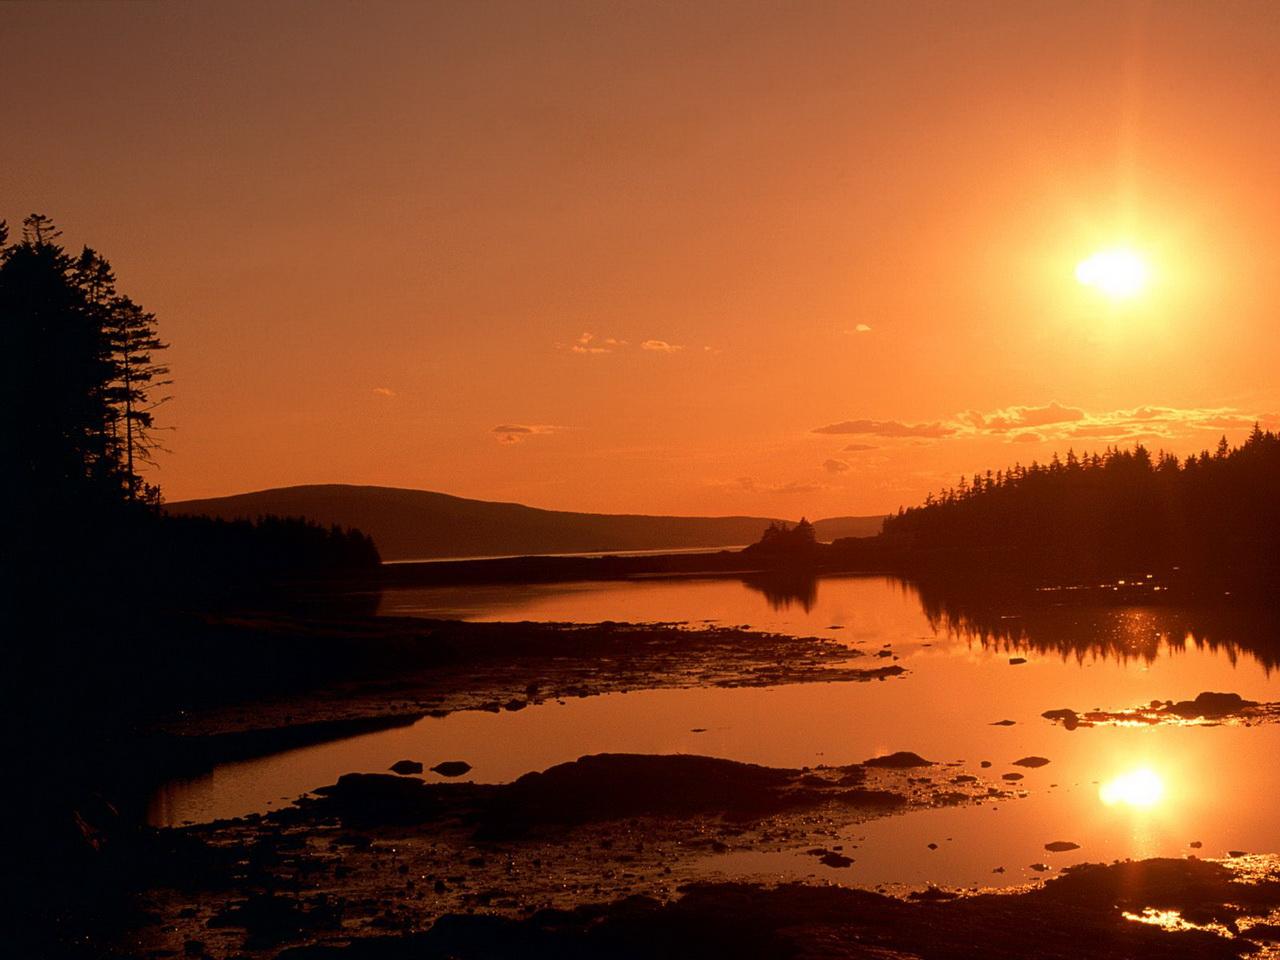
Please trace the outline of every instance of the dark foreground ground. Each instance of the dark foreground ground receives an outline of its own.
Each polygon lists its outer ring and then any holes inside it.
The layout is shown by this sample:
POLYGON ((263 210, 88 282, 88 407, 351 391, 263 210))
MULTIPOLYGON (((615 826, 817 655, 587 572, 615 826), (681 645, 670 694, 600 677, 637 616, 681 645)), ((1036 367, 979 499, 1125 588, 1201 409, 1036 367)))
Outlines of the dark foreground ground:
POLYGON ((590 756, 501 786, 426 782, 412 775, 352 774, 277 813, 179 830, 136 830, 90 869, 111 871, 116 883, 78 905, 61 947, 69 956, 408 960, 504 957, 998 958, 1237 957, 1280 941, 1280 863, 1259 856, 1223 862, 1172 859, 1073 867, 1042 885, 1007 893, 931 889, 904 897, 828 885, 709 882, 717 859, 735 851, 793 849, 838 868, 857 859, 857 845, 832 845, 831 838, 852 823, 938 805, 1011 798, 1005 790, 957 769, 905 753, 842 767, 785 770, 702 757, 613 755, 590 756))
MULTIPOLYGON (((1227 861, 1171 860, 1077 867, 1034 888, 1006 893, 932 890, 899 899, 882 892, 803 884, 766 885, 716 882, 717 860, 733 853, 791 851, 838 870, 857 859, 856 844, 838 840, 851 824, 935 806, 1014 799, 1007 783, 906 752, 845 767, 783 770, 702 757, 590 756, 501 786, 425 781, 407 757, 406 774, 352 774, 273 814, 170 831, 140 826, 119 784, 151 776, 462 709, 517 710, 542 700, 648 687, 884 680, 902 674, 891 649, 863 650, 824 640, 689 626, 494 624, 256 616, 201 620, 180 655, 187 673, 154 702, 139 697, 131 731, 113 730, 96 759, 49 750, 8 789, 26 805, 9 819, 15 867, 5 872, 4 906, 13 913, 7 954, 36 957, 393 958, 748 956, 752 957, 1220 957, 1249 955, 1280 932, 1280 865, 1260 857, 1227 861), (208 670, 190 669, 206 655, 208 670)), ((1212 707, 1221 717, 1270 705, 1216 702, 1151 706, 1161 717, 1212 707)), ((148 667, 158 679, 172 672, 161 662, 148 667)))

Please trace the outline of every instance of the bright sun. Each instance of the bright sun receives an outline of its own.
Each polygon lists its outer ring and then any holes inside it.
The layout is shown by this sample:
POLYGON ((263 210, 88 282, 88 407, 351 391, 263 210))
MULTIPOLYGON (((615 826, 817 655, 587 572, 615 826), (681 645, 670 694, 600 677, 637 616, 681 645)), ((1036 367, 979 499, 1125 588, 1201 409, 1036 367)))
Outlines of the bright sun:
POLYGON ((1108 806, 1123 805, 1136 808, 1148 808, 1158 803, 1164 794, 1165 786, 1161 777, 1148 768, 1143 768, 1118 776, 1102 784, 1099 789, 1099 798, 1108 806))
POLYGON ((1150 271, 1146 262, 1139 254, 1129 248, 1114 248, 1097 252, 1078 263, 1075 275, 1081 284, 1092 287, 1113 300, 1129 299, 1141 293, 1149 281, 1150 271))

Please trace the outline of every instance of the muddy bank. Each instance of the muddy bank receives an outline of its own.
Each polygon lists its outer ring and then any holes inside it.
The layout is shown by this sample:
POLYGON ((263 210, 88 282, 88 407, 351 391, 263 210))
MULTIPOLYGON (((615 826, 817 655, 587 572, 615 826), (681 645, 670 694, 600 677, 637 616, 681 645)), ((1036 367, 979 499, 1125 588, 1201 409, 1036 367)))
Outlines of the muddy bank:
MULTIPOLYGON (((277 820, 335 818, 347 825, 395 822, 420 823, 452 817, 475 828, 476 837, 518 837, 540 828, 578 825, 641 816, 664 817, 718 815, 732 821, 747 822, 795 810, 833 803, 860 809, 891 811, 909 805, 908 795, 888 789, 867 789, 868 764, 802 770, 775 768, 710 757, 683 755, 602 754, 590 756, 522 776, 508 785, 426 783, 415 778, 384 774, 350 774, 298 801, 300 813, 280 812, 277 820)), ((972 790, 962 794, 947 791, 946 800, 966 800, 978 794, 972 790)))
POLYGON ((1164 724, 1209 725, 1226 723, 1247 725, 1280 721, 1280 703, 1265 703, 1246 700, 1236 693, 1201 692, 1193 700, 1154 700, 1144 705, 1119 711, 1077 711, 1066 707, 1045 711, 1043 717, 1070 730, 1101 725, 1151 725, 1164 724))
POLYGON ((1271 870, 1245 882, 1230 865, 1194 860, 1150 860, 1140 862, 1076 867, 1042 887, 1019 894, 991 894, 959 898, 937 896, 905 901, 862 890, 807 885, 693 884, 669 903, 646 896, 539 913, 525 919, 462 915, 445 915, 424 933, 357 940, 345 946, 310 946, 281 952, 281 960, 428 960, 432 958, 579 957, 655 958, 732 956, 776 960, 811 957, 889 960, 964 958, 1156 958, 1210 960, 1248 955, 1280 935, 1262 919, 1280 903, 1280 884, 1271 870), (1165 926, 1132 918, 1163 917, 1165 926))
POLYGON ((466 709, 515 710, 544 701, 658 687, 767 686, 785 683, 883 680, 906 672, 880 650, 874 658, 828 638, 795 637, 735 627, 692 627, 685 624, 631 624, 477 623, 381 617, 347 621, 264 617, 227 619, 209 627, 229 642, 228 657, 243 668, 257 670, 283 660, 304 665, 310 684, 250 699, 209 697, 182 710, 168 712, 149 724, 152 747, 166 753, 200 758, 204 762, 250 756, 358 732, 378 718, 389 724, 466 709))
POLYGON ((154 957, 197 940, 211 956, 273 956, 284 947, 348 941, 385 932, 421 933, 444 915, 486 912, 520 920, 548 908, 571 910, 585 902, 643 896, 666 902, 725 854, 746 851, 810 853, 829 867, 847 866, 859 856, 856 843, 840 839, 841 831, 872 818, 951 804, 971 803, 1014 796, 997 784, 962 776, 949 764, 901 769, 863 765, 782 769, 696 756, 598 755, 527 775, 510 784, 434 783, 395 774, 347 775, 286 810, 196 827, 154 832, 156 838, 180 838, 200 865, 171 871, 186 878, 184 889, 151 884, 138 903, 147 918, 127 939, 130 950, 154 957))

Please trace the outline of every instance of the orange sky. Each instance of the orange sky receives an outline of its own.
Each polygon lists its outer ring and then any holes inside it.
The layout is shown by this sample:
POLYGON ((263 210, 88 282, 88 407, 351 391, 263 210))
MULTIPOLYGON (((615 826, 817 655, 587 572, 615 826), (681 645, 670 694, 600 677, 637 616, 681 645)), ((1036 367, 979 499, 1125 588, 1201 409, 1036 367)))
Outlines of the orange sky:
POLYGON ((564 3, 0 5, 6 81, 1 106, 0 214, 14 223, 35 209, 56 217, 72 245, 88 241, 111 258, 125 290, 159 314, 177 384, 164 421, 175 428, 157 476, 170 500, 304 482, 379 483, 594 511, 828 516, 891 510, 974 470, 1135 438, 1185 454, 1280 411, 1276 318, 1280 313, 1280 7, 1273 3, 564 3), (1119 242, 1144 252, 1154 272, 1148 293, 1120 307, 1074 281, 1077 260, 1119 242))

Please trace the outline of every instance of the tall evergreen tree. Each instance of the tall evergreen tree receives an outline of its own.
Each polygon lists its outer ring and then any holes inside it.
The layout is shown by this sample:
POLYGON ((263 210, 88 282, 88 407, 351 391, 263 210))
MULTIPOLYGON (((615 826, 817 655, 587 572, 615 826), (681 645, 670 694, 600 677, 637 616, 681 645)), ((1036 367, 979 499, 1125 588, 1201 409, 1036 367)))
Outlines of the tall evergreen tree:
POLYGON ((155 314, 146 311, 125 295, 114 299, 106 326, 115 364, 115 379, 110 394, 122 427, 123 468, 128 494, 133 499, 158 495, 157 488, 143 484, 138 474, 138 463, 154 464, 153 454, 159 446, 155 436, 154 410, 170 398, 166 395, 157 395, 157 391, 169 385, 168 368, 156 361, 155 355, 169 346, 157 336, 155 314))

